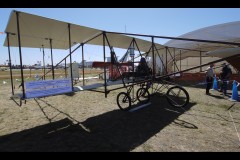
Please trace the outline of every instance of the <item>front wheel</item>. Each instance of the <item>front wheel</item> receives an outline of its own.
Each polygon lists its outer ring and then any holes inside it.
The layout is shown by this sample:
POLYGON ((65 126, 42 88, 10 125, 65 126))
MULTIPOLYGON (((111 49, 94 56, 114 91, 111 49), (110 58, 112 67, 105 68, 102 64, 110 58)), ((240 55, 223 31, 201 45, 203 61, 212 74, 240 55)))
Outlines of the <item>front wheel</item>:
POLYGON ((179 86, 176 86, 169 88, 166 94, 167 102, 168 100, 169 104, 175 107, 181 108, 179 107, 185 107, 189 102, 189 95, 187 91, 183 88, 179 86))
POLYGON ((137 91, 137 97, 138 101, 144 103, 148 103, 150 99, 150 94, 148 90, 144 88, 139 88, 137 91))
POLYGON ((117 104, 120 109, 124 111, 128 111, 131 107, 131 99, 128 94, 124 92, 120 92, 117 97, 117 104))

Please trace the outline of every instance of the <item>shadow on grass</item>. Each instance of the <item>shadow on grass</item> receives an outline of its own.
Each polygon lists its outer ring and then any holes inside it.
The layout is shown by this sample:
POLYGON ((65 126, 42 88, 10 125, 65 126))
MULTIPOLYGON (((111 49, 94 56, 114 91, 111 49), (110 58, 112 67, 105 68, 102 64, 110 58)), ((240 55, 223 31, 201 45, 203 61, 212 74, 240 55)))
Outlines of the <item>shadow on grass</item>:
POLYGON ((224 99, 224 97, 220 95, 215 95, 210 93, 209 97, 210 96, 218 99, 224 99))
MULTIPOLYGON (((145 142, 168 125, 173 122, 178 126, 184 127, 188 129, 196 129, 196 126, 189 122, 178 120, 179 116, 185 112, 182 110, 177 110, 169 105, 165 98, 154 95, 151 100, 152 104, 150 106, 134 112, 124 112, 119 110, 115 110, 98 115, 87 119, 83 122, 73 123, 74 119, 67 114, 57 109, 57 107, 50 104, 44 100, 40 100, 46 103, 48 107, 54 108, 62 114, 66 115, 66 118, 58 121, 49 120, 47 113, 43 112, 50 123, 25 130, 0 137, 0 151, 82 151, 130 151, 145 142)), ((189 103, 185 108, 186 111, 190 109, 195 103, 189 103)), ((43 107, 38 103, 39 107, 43 111, 43 107)))

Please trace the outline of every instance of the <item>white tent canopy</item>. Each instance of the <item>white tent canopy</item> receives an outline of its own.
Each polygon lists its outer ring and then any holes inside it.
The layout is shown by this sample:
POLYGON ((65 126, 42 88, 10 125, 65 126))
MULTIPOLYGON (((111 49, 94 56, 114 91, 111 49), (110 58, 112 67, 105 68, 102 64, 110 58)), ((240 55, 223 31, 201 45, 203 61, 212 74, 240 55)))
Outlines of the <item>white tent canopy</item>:
MULTIPOLYGON (((235 21, 237 22, 233 22, 216 25, 200 29, 187 33, 183 35, 179 36, 179 38, 188 38, 195 39, 210 40, 214 41, 233 42, 240 42, 240 31, 239 33, 240 27, 240 21, 235 21)), ((237 47, 238 46, 234 46, 223 44, 210 43, 190 41, 176 40, 171 40, 164 44, 164 45, 172 47, 181 48, 193 49, 201 51, 213 51, 217 49, 221 49, 233 47, 237 47)), ((182 53, 182 58, 193 57, 199 57, 199 52, 193 51, 185 51, 183 52, 182 53)), ((202 55, 205 56, 209 56, 207 55, 202 55)))
POLYGON ((216 57, 223 58, 236 55, 239 54, 240 54, 240 48, 228 48, 224 49, 221 49, 213 51, 211 51, 205 54, 207 55, 216 57))
MULTIPOLYGON (((52 39, 52 49, 69 49, 69 36, 68 27, 69 23, 56 20, 39 16, 26 13, 22 12, 19 12, 19 19, 21 42, 21 47, 40 48, 43 44, 45 48, 50 48, 50 44, 48 39, 52 39)), ((77 43, 82 43, 91 38, 103 32, 102 30, 95 29, 74 24, 70 24, 71 32, 71 47, 77 43)), ((133 37, 123 35, 106 33, 107 36, 110 42, 110 45, 114 47, 127 49, 133 39, 133 37)), ((18 47, 17 30, 17 26, 16 13, 17 11, 12 11, 9 21, 6 28, 5 32, 16 34, 14 35, 10 35, 10 46, 18 47)), ((151 48, 152 42, 135 38, 135 39, 141 52, 146 52, 151 48)), ((87 43, 88 44, 99 45, 103 45, 103 40, 102 36, 100 36, 87 43)), ((163 46, 159 44, 156 44, 158 48, 162 48, 163 46)), ((4 46, 7 46, 7 39, 5 39, 4 46)))

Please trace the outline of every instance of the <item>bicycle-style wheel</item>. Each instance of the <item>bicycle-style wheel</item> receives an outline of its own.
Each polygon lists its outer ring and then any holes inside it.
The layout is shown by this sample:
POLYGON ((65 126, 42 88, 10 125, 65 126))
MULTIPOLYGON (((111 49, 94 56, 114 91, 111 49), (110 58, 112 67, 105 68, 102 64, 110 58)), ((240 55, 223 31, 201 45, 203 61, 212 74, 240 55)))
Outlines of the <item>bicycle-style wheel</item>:
POLYGON ((117 96, 117 104, 120 109, 124 111, 126 111, 130 109, 131 107, 131 99, 128 94, 124 92, 120 92, 117 96))
POLYGON ((144 88, 139 88, 137 91, 137 98, 139 102, 144 103, 148 103, 150 99, 150 94, 148 90, 144 88))
POLYGON ((166 94, 167 101, 171 104, 169 105, 171 105, 175 107, 185 107, 189 102, 189 95, 187 91, 183 88, 179 86, 176 86, 169 88, 166 94))

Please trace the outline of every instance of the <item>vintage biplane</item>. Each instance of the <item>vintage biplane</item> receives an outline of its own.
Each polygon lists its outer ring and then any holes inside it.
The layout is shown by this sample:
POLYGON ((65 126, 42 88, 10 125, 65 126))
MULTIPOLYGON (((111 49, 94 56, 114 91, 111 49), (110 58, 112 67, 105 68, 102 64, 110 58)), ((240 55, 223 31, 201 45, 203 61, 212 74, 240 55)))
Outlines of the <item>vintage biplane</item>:
MULTIPOLYGON (((11 13, 5 32, 7 36, 4 45, 8 47, 10 67, 10 72, 12 88, 12 99, 17 103, 16 98, 20 99, 19 105, 22 105, 22 100, 26 100, 34 98, 38 98, 76 92, 87 90, 104 93, 106 98, 111 91, 125 88, 126 92, 120 92, 117 96, 117 104, 121 110, 129 110, 134 102, 147 103, 150 99, 150 95, 159 92, 164 95, 172 106, 179 107, 183 107, 187 105, 189 101, 189 94, 182 86, 171 82, 171 78, 181 74, 187 71, 209 65, 211 63, 219 62, 225 60, 239 58, 239 54, 229 55, 214 61, 183 70, 181 70, 181 60, 191 56, 211 56, 210 52, 218 49, 235 48, 239 49, 239 35, 235 38, 214 37, 214 39, 204 37, 203 34, 198 33, 193 36, 185 35, 181 37, 171 37, 150 35, 127 33, 112 32, 100 30, 56 20, 14 10, 11 13), (32 48, 42 48, 44 53, 44 48, 50 49, 52 66, 51 70, 44 72, 38 81, 31 81, 26 82, 23 73, 23 56, 22 51, 23 47, 32 48), (99 53, 103 52, 103 62, 94 62, 93 66, 103 68, 103 80, 99 83, 85 85, 84 48, 92 45, 103 46, 99 53), (13 79, 12 76, 10 47, 18 47, 20 60, 21 72, 21 93, 14 93, 13 79), (74 84, 74 76, 72 54, 81 49, 83 66, 82 69, 82 86, 74 84), (69 50, 69 54, 56 65, 53 65, 53 49, 58 49, 69 50), (143 76, 139 76, 136 68, 143 58, 145 59, 150 71, 143 76), (64 78, 57 79, 54 71, 61 63, 65 63, 65 74, 64 78), (117 57, 116 48, 126 49, 126 51, 122 58, 118 61, 117 57), (160 38, 171 39, 167 44, 163 45, 154 42, 160 38), (69 77, 66 73, 66 69, 67 59, 69 59, 70 68, 69 77), (49 72, 53 73, 51 79, 44 79, 49 72), (110 62, 106 62, 106 57, 111 57, 110 62), (149 41, 138 38, 137 37, 149 38, 149 41), (176 63, 180 60, 180 68, 176 63), (162 92, 164 88, 167 92, 162 92), (131 60, 126 61, 127 57, 131 60), (139 54, 136 57, 135 53, 139 54)), ((218 30, 218 34, 223 32, 218 30)), ((233 31, 230 36, 234 36, 233 31)), ((239 21, 238 28, 234 28, 239 30, 239 21)))

